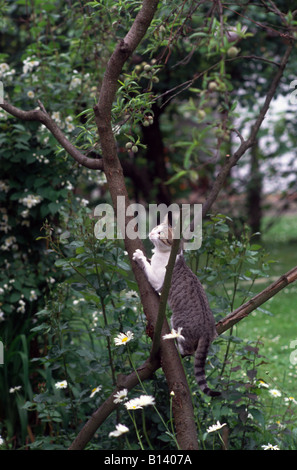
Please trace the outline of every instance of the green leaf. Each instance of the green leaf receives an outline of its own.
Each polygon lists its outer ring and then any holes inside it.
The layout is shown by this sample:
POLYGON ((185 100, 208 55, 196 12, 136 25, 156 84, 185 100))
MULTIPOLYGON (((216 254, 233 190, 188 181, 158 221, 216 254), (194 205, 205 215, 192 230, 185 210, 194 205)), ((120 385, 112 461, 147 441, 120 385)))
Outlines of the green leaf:
POLYGON ((185 169, 188 170, 190 166, 190 160, 192 152, 192 148, 189 148, 186 153, 185 156, 183 164, 185 169))
POLYGON ((68 263, 68 262, 64 260, 60 259, 59 259, 55 261, 55 266, 58 267, 62 267, 69 264, 68 263))
POLYGON ((181 178, 188 173, 187 172, 186 170, 182 170, 180 171, 169 179, 169 180, 165 182, 166 185, 173 184, 171 183, 175 182, 181 178))
POLYGON ((21 293, 19 292, 15 292, 11 294, 10 297, 10 302, 13 303, 17 302, 21 297, 21 293))
POLYGON ((264 427, 265 423, 265 419, 262 413, 259 409, 255 408, 249 408, 249 412, 256 421, 263 427, 264 427))
POLYGON ((55 202, 51 202, 48 206, 48 208, 51 214, 57 214, 55 213, 59 212, 59 210, 61 206, 60 204, 55 202))
POLYGON ((66 239, 70 237, 70 233, 69 231, 65 231, 65 232, 61 234, 60 239, 61 240, 66 239))

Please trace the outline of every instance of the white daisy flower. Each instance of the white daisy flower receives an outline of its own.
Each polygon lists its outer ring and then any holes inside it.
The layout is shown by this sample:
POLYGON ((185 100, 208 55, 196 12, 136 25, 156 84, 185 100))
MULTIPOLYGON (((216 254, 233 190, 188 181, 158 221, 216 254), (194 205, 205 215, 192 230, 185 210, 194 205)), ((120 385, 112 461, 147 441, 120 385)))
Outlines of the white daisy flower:
POLYGON ((120 403, 127 399, 128 390, 126 389, 124 389, 119 391, 114 394, 114 403, 120 403))
POLYGON ((116 426, 116 430, 109 433, 109 437, 118 437, 125 433, 129 431, 129 428, 124 425, 121 424, 117 424, 116 426))
POLYGON ((268 443, 268 445, 264 445, 260 446, 264 449, 262 450, 280 450, 278 446, 277 445, 273 446, 272 444, 268 443))
POLYGON ((22 388, 22 386, 14 386, 16 387, 12 387, 9 389, 9 393, 14 393, 22 388))
POLYGON ((286 397, 285 400, 286 403, 293 402, 295 404, 297 404, 297 401, 293 398, 295 397, 289 396, 291 397, 286 397))
POLYGON ((62 381, 55 383, 56 390, 57 389, 63 389, 67 388, 67 381, 65 380, 63 381, 62 381))
POLYGON ((225 423, 221 424, 218 420, 217 423, 209 427, 207 430, 208 433, 213 432, 219 430, 227 424, 225 423))
POLYGON ((141 395, 140 397, 129 400, 125 405, 128 410, 142 409, 144 407, 149 405, 153 405, 155 404, 155 400, 154 397, 147 395, 141 395))
POLYGON ((273 389, 269 390, 270 395, 272 395, 274 397, 281 397, 281 392, 276 389, 273 389))
POLYGON ((127 331, 127 333, 121 333, 115 338, 114 339, 115 345, 118 346, 125 344, 134 338, 134 333, 130 331, 127 331))
POLYGON ((92 391, 90 395, 90 399, 91 398, 98 392, 103 388, 100 386, 95 387, 97 388, 92 389, 92 391))

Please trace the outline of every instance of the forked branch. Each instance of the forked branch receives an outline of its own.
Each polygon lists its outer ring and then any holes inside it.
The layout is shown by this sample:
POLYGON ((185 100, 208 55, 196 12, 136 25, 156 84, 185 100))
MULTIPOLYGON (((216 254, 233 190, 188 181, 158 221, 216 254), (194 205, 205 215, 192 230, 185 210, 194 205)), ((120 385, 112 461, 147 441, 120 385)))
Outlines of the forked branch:
POLYGON ((93 159, 86 156, 77 149, 68 139, 45 109, 42 103, 38 100, 39 108, 27 111, 22 110, 16 107, 4 100, 0 105, 8 113, 24 121, 34 121, 39 122, 47 127, 47 128, 69 155, 71 155, 77 163, 90 169, 94 169, 103 170, 103 161, 100 159, 93 159))

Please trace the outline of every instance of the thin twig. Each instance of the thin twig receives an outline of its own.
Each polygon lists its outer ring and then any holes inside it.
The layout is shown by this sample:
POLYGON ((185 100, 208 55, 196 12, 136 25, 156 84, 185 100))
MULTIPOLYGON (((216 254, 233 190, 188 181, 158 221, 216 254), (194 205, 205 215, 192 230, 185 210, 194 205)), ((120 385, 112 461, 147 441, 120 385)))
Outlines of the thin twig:
POLYGON ((162 292, 161 292, 159 308, 157 320, 154 329, 154 333, 152 346, 150 354, 151 359, 154 359, 158 354, 160 347, 160 339, 164 322, 166 318, 166 311, 167 301, 170 289, 172 276, 175 263, 179 248, 180 243, 180 239, 176 237, 173 242, 169 259, 168 263, 166 267, 166 272, 163 285, 162 292))
POLYGON ((268 110, 271 102, 275 95, 275 93, 279 84, 293 48, 294 43, 290 42, 280 63, 279 68, 272 81, 263 105, 251 129, 249 138, 242 141, 239 147, 233 155, 225 159, 223 166, 218 174, 211 190, 203 206, 203 218, 209 212, 210 208, 216 199, 232 167, 236 165, 239 160, 245 153, 245 152, 255 144, 257 135, 268 110))

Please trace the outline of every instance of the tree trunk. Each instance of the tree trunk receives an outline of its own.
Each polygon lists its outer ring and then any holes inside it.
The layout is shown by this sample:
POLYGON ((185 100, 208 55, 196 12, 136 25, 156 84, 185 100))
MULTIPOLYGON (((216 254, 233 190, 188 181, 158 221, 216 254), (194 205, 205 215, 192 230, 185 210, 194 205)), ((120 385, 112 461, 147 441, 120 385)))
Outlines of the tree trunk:
MULTIPOLYGON (((166 166, 165 155, 162 133, 160 127, 160 119, 161 113, 159 108, 155 105, 153 107, 153 113, 154 117, 153 122, 149 127, 142 127, 143 137, 143 142, 147 147, 146 157, 147 161, 147 165, 152 183, 154 182, 158 182, 158 191, 155 197, 158 204, 163 203, 167 205, 171 205, 171 197, 169 187, 164 184, 168 178, 166 166)), ((152 187, 156 187, 156 184, 152 184, 152 187)))
MULTIPOLYGON (((118 85, 118 79, 124 64, 133 52, 145 34, 152 20, 158 4, 158 0, 144 0, 141 9, 136 17, 130 30, 125 37, 118 44, 110 58, 104 76, 97 105, 94 107, 95 119, 99 136, 105 173, 116 216, 118 211, 117 200, 118 196, 124 196, 126 209, 130 204, 122 168, 117 152, 116 142, 112 130, 111 110, 118 85)), ((195 424, 191 397, 183 367, 176 349, 172 342, 163 342, 160 349, 161 357, 161 364, 168 383, 169 390, 174 392, 173 410, 179 445, 181 449, 190 450, 198 448, 197 432, 195 424)), ((131 239, 123 234, 126 248, 129 256, 134 274, 139 287, 140 295, 145 314, 150 325, 155 326, 159 309, 159 299, 157 295, 149 284, 142 270, 133 260, 133 253, 138 248, 144 250, 140 239, 131 239)), ((170 331, 166 320, 163 327, 164 334, 170 331)), ((131 219, 125 214, 125 228, 131 219)))

